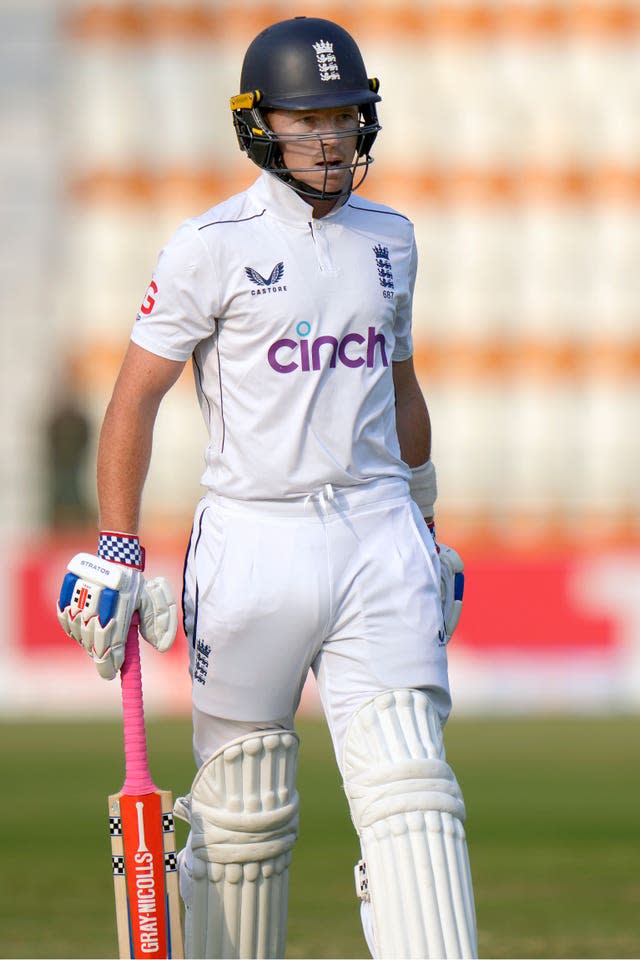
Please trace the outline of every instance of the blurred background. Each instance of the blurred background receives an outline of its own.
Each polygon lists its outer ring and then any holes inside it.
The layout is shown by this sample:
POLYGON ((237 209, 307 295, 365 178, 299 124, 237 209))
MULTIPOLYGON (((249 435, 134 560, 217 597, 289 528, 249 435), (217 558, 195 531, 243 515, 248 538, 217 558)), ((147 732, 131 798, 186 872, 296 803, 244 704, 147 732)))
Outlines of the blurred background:
MULTIPOLYGON (((0 105, 0 207, 4 253, 0 261, 1 364, 0 547, 5 573, 0 582, 4 628, 0 636, 0 712, 8 716, 118 710, 112 687, 94 681, 87 661, 61 633, 52 610, 66 563, 74 551, 95 549, 94 465, 97 434, 132 324, 160 250, 180 222, 250 184, 258 172, 238 149, 228 107, 247 44, 265 24, 301 13, 336 19, 354 34, 370 73, 381 78, 381 132, 363 194, 397 207, 415 222, 421 262, 415 300, 416 365, 432 415, 440 494, 437 511, 440 539, 459 548, 467 564, 467 603, 449 654, 455 707, 459 713, 637 712, 640 693, 640 4, 624 0, 354 0, 348 5, 312 0, 131 0, 127 2, 1 0, 0 15, 2 90, 0 105)), ((142 528, 152 573, 170 574, 179 593, 183 557, 203 466, 205 434, 188 370, 161 408, 142 528)), ((179 643, 169 655, 148 661, 147 704, 164 712, 187 713, 189 694, 184 647, 179 643)), ((317 707, 311 683, 303 705, 317 707)))

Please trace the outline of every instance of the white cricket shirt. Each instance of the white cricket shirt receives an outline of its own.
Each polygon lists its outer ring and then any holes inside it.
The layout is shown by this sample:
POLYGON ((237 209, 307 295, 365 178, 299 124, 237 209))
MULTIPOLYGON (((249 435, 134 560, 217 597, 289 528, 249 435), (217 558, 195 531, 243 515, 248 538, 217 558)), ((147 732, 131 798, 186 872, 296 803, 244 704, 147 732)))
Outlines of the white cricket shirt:
POLYGON ((387 476, 410 477, 410 469, 401 461, 395 422, 395 403, 391 363, 412 355, 411 313, 417 258, 412 222, 392 209, 354 195, 324 218, 313 220, 311 207, 278 178, 264 172, 248 190, 183 223, 160 254, 154 275, 131 335, 134 343, 162 357, 183 361, 192 357, 200 405, 210 435, 202 484, 219 494, 238 499, 277 499, 303 496, 325 485, 350 486, 387 476))

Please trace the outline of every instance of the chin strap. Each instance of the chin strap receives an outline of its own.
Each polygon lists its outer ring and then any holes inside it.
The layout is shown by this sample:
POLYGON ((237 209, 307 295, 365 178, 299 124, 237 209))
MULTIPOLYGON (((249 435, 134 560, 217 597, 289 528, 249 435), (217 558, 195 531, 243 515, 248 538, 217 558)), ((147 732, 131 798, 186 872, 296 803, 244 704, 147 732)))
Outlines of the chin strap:
POLYGON ((343 190, 335 192, 320 190, 314 188, 293 176, 285 170, 274 172, 284 183, 292 188, 295 192, 304 197, 316 200, 337 200, 351 192, 351 180, 343 190))

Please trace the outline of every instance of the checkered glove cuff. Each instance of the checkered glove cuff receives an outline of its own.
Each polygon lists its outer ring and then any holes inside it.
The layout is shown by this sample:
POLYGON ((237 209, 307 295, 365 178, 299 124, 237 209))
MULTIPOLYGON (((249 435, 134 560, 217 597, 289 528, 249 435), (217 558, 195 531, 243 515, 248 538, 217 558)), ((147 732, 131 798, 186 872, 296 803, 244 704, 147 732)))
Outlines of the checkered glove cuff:
POLYGON ((106 560, 138 569, 142 571, 145 565, 145 552, 139 541, 138 537, 134 535, 108 531, 104 531, 99 533, 98 550, 98 556, 106 560))

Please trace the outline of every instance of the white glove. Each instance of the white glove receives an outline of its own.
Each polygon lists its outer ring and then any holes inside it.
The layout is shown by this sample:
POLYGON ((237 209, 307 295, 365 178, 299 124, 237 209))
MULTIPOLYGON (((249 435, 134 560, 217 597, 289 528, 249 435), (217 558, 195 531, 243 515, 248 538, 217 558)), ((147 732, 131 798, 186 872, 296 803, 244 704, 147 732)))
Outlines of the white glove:
POLYGON ((464 563, 456 550, 443 544, 437 543, 441 572, 441 596, 445 634, 444 643, 448 643, 460 619, 464 589, 464 563))
POLYGON ((64 631, 81 645, 92 658, 101 677, 110 680, 115 677, 123 663, 127 635, 133 613, 139 609, 141 621, 140 631, 145 639, 163 653, 172 645, 177 629, 177 607, 168 581, 162 577, 146 580, 138 569, 85 553, 79 553, 71 559, 63 582, 57 608, 58 619, 64 631))

